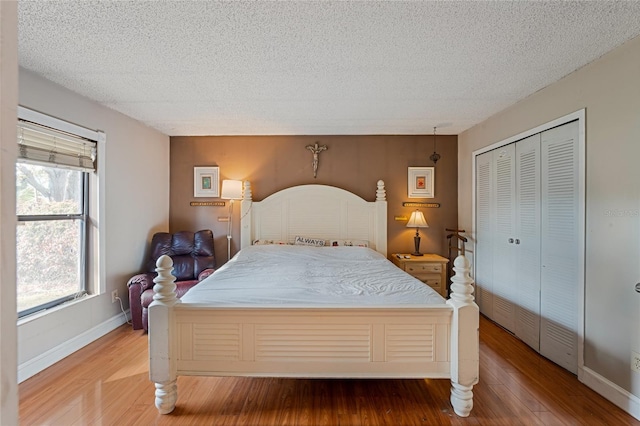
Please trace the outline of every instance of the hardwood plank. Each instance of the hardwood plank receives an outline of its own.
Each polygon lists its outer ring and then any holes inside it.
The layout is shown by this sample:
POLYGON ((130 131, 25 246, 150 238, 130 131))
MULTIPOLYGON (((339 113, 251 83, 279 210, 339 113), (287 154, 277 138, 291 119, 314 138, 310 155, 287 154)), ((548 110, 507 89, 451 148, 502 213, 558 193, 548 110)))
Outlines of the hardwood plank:
POLYGON ((503 385, 491 385, 491 390, 499 397, 502 402, 514 415, 514 420, 516 419, 523 424, 528 425, 543 425, 543 424, 536 415, 511 392, 507 386, 503 385))
POLYGON ((178 402, 173 414, 159 415, 154 404, 154 386, 148 379, 147 336, 123 326, 19 385, 20 399, 20 421, 22 425, 169 425, 174 426, 212 424, 226 426, 251 425, 349 425, 491 425, 640 425, 636 420, 580 383, 575 376, 540 356, 510 334, 482 316, 480 326, 480 382, 474 389, 474 409, 468 418, 456 417, 449 402, 450 380, 306 379, 222 377, 178 377, 178 402))

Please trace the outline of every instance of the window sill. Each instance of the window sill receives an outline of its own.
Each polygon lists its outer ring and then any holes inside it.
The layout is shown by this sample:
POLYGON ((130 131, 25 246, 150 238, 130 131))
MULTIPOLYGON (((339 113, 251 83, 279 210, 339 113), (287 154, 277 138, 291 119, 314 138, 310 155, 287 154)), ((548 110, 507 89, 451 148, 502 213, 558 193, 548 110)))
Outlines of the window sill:
POLYGON ((78 298, 61 304, 51 308, 40 311, 34 313, 18 319, 17 326, 23 325, 47 316, 60 311, 71 307, 77 304, 85 302, 98 296, 100 296, 96 294, 90 295, 84 295, 78 298))

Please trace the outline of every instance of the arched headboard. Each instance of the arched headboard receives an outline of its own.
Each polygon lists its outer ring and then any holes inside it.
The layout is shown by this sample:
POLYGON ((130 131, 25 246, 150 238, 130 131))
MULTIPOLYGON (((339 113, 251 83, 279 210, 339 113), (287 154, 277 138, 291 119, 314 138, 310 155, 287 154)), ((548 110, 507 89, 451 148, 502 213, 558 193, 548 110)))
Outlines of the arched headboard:
POLYGON ((326 239, 365 240, 369 242, 369 247, 387 256, 387 205, 384 181, 377 181, 376 201, 369 202, 350 192, 336 187, 315 184, 290 187, 275 193, 259 202, 252 201, 251 187, 248 181, 244 181, 244 196, 241 206, 241 247, 246 247, 256 240, 263 239, 287 242, 293 242, 296 236, 326 239))

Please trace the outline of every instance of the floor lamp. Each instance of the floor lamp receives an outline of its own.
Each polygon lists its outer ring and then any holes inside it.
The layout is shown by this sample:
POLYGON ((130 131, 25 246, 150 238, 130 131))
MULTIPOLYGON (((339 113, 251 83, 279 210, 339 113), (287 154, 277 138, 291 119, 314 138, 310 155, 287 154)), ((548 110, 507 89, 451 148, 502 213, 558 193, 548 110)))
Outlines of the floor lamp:
POLYGON ((221 199, 226 199, 230 200, 229 205, 228 227, 227 238, 227 260, 230 260, 231 256, 232 223, 233 206, 234 200, 238 200, 242 199, 242 181, 236 180, 223 180, 222 183, 221 195, 221 199))

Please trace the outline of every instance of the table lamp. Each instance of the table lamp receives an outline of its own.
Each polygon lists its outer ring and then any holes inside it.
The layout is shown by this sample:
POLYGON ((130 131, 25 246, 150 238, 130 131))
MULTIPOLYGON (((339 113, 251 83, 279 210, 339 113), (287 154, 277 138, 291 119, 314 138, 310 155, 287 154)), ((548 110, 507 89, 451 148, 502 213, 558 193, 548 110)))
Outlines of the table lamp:
POLYGON ((416 233, 414 237, 415 251, 411 254, 414 256, 424 256, 419 250, 420 242, 419 228, 428 228, 429 226, 422 212, 417 210, 412 212, 408 222, 407 223, 407 227, 416 227, 416 233))

